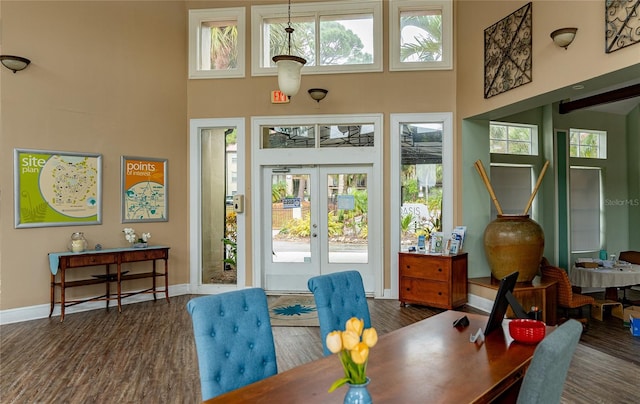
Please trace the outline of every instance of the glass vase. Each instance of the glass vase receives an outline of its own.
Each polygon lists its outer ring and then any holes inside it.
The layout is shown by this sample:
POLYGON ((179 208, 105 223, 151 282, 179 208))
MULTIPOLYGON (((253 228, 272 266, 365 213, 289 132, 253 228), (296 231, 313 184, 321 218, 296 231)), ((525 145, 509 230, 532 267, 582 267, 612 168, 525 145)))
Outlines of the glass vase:
POLYGON ((83 232, 74 232, 71 236, 71 240, 69 246, 70 251, 75 252, 82 252, 86 250, 87 246, 87 242, 84 236, 83 232))
POLYGON ((371 404, 372 400, 367 387, 371 380, 367 377, 365 383, 359 384, 355 384, 347 383, 348 388, 349 388, 344 398, 344 404, 371 404))

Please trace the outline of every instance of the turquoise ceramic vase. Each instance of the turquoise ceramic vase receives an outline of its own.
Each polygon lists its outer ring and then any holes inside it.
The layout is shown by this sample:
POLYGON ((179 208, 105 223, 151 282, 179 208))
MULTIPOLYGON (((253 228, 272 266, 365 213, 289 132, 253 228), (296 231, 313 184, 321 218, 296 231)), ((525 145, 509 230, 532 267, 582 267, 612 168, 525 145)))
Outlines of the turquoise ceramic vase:
POLYGON ((345 396, 344 401, 345 404, 371 404, 372 400, 367 388, 370 380, 367 376, 365 383, 361 384, 353 384, 347 383, 349 388, 345 396))

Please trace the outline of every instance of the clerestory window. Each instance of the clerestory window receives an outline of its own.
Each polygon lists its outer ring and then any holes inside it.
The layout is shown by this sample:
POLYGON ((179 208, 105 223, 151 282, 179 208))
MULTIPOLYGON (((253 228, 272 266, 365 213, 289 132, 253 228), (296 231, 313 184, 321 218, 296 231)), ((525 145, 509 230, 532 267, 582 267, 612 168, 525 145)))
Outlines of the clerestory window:
POLYGON ((303 73, 362 72, 382 70, 382 5, 380 1, 348 1, 313 3, 295 3, 291 5, 291 24, 294 31, 291 36, 291 50, 285 30, 288 24, 288 4, 283 4, 252 7, 252 75, 276 75, 276 69, 271 57, 281 54, 289 54, 305 58, 307 62, 302 71, 303 73))

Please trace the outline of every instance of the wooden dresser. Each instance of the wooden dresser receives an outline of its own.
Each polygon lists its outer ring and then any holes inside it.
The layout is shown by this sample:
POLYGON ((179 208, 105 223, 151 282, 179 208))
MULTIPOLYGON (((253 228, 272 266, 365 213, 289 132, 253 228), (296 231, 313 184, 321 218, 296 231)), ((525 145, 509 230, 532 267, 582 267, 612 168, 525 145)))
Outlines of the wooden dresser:
POLYGON ((402 306, 408 304, 417 304, 446 309, 453 309, 467 303, 467 253, 446 256, 417 253, 399 253, 399 299, 402 306))

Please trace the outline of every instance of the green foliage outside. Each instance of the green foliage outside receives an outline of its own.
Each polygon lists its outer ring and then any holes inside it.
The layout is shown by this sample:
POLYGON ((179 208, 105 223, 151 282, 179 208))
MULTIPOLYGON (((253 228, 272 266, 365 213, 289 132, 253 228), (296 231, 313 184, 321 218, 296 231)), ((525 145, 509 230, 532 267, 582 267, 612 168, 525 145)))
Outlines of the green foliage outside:
POLYGON ((238 30, 236 25, 230 26, 212 27, 210 32, 211 36, 211 41, 210 56, 212 68, 216 70, 225 70, 237 68, 237 63, 238 57, 237 46, 238 30))
POLYGON ((300 56, 306 59, 308 66, 321 65, 361 64, 373 62, 373 55, 363 52, 364 45, 355 33, 336 21, 327 21, 320 24, 320 61, 316 60, 315 45, 315 24, 311 22, 298 23, 293 21, 291 25, 294 31, 291 37, 291 49, 289 53, 287 33, 284 31, 288 23, 271 24, 270 29, 270 57, 281 54, 290 54, 300 56))
POLYGON ((272 184, 272 203, 274 203, 282 201, 286 196, 286 182, 282 181, 275 184, 272 184))
MULTIPOLYGON (((366 190, 356 190, 349 193, 354 196, 354 210, 335 210, 328 213, 328 237, 334 237, 351 236, 355 238, 366 239, 368 232, 368 221, 367 217, 368 203, 368 195, 366 190)), ((280 230, 280 234, 296 237, 306 238, 310 236, 311 221, 309 212, 301 218, 288 220, 280 230)))
POLYGON ((413 40, 403 44, 400 50, 400 57, 402 61, 414 61, 421 62, 438 61, 442 60, 442 19, 441 15, 415 15, 401 18, 401 29, 410 26, 418 28, 425 31, 423 35, 414 36, 413 40))
POLYGON ((222 241, 225 246, 225 259, 223 259, 223 262, 232 266, 233 268, 237 268, 237 216, 235 211, 231 210, 232 211, 227 211, 225 219, 225 238, 222 239, 222 241))

